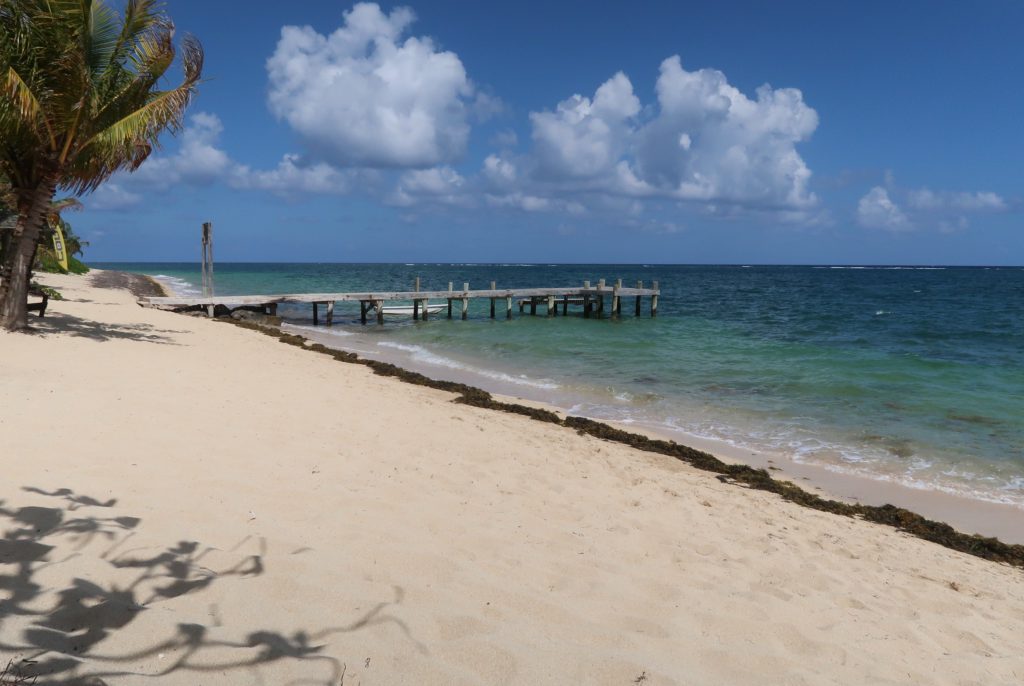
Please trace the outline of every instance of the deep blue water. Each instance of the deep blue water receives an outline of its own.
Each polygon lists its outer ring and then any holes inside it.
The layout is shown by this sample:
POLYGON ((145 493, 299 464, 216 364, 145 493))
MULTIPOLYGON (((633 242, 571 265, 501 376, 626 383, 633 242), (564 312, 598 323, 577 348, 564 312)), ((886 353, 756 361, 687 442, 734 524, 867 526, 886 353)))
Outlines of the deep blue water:
MULTIPOLYGON (((357 324, 358 306, 341 304, 329 336, 337 345, 418 368, 437 377, 460 378, 494 390, 549 401, 577 412, 782 452, 794 459, 907 484, 1024 505, 1024 268, 933 268, 769 266, 346 264, 219 264, 215 275, 218 294, 410 289, 417 275, 424 290, 444 290, 449 281, 485 289, 493 279, 499 287, 564 286, 622 278, 626 284, 660 282, 659 318, 633 316, 633 302, 625 302, 621 320, 519 316, 517 307, 513 321, 488 319, 486 302, 474 303, 469 321, 389 322, 382 328, 357 324)), ((158 275, 179 290, 195 289, 200 280, 198 264, 113 263, 95 265, 158 275)), ((296 325, 310 325, 309 307, 281 310, 296 325)))

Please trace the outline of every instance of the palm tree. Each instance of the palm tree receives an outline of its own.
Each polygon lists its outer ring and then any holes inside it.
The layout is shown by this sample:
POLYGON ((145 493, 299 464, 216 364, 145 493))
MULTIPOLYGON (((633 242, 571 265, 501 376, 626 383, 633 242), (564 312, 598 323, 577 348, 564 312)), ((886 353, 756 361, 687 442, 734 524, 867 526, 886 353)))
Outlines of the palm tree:
POLYGON ((158 89, 176 56, 173 25, 154 0, 127 0, 122 17, 103 0, 0 0, 0 176, 8 178, 18 217, 0 263, 0 326, 12 331, 27 326, 25 306, 29 273, 56 189, 62 188, 76 195, 93 191, 116 171, 137 169, 159 143, 158 136, 165 130, 178 132, 201 75, 204 52, 196 39, 187 36, 181 43, 182 82, 169 90, 158 89))
POLYGON ((2 262, 3 256, 9 242, 9 237, 15 226, 17 215, 14 209, 14 202, 10 193, 10 186, 2 176, 0 176, 0 262, 2 262))

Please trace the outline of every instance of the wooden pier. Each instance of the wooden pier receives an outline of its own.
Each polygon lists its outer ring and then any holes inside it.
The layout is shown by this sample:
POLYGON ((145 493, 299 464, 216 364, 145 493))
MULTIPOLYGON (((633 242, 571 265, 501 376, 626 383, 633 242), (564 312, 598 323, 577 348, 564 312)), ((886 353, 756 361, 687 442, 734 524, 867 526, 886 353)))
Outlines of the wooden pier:
POLYGON ((563 317, 568 314, 570 306, 580 307, 584 317, 621 317, 623 299, 634 298, 634 316, 641 316, 641 299, 649 298, 651 317, 656 317, 660 292, 657 280, 647 289, 640 280, 635 287, 623 287, 621 278, 609 287, 603 278, 594 286, 586 280, 581 287, 500 289, 491 281, 489 289, 471 290, 468 283, 464 283, 461 290, 455 290, 450 281, 447 290, 421 291, 418 277, 413 291, 388 292, 310 293, 299 294, 180 297, 147 297, 140 300, 143 305, 164 309, 205 308, 212 318, 218 305, 230 308, 257 307, 268 314, 276 314, 277 306, 284 303, 313 305, 313 325, 319 325, 319 307, 324 305, 327 326, 332 325, 335 305, 339 302, 360 302, 360 322, 366 324, 372 310, 379 325, 384 323, 384 303, 400 301, 413 303, 413 319, 426 321, 429 316, 427 305, 430 300, 447 300, 447 318, 453 318, 453 309, 457 305, 461 319, 467 319, 470 299, 488 299, 490 318, 496 318, 498 303, 504 304, 505 318, 512 319, 513 301, 518 301, 520 313, 528 306, 532 316, 540 306, 548 317, 557 316, 560 305, 563 317))

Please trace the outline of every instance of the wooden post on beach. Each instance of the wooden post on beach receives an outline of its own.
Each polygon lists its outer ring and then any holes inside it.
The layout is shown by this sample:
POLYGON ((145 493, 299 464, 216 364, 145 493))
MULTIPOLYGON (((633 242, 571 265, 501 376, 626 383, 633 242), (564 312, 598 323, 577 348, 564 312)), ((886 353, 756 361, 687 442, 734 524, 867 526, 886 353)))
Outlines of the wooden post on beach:
POLYGON ((614 319, 620 317, 620 304, 621 306, 619 291, 622 286, 622 281, 620 277, 616 282, 613 288, 611 315, 614 319))
MULTIPOLYGON (((583 310, 584 318, 589 318, 591 313, 591 300, 589 294, 584 294, 584 299, 583 310)), ((590 281, 584 281, 584 289, 590 289, 590 281)))
POLYGON ((314 302, 312 303, 313 313, 313 325, 316 326, 318 325, 318 303, 314 302))
MULTIPOLYGON (((495 304, 496 298, 491 296, 490 301, 490 318, 495 319, 495 304)), ((492 281, 490 284, 490 288, 492 291, 496 290, 496 282, 492 281)))
MULTIPOLYGON (((637 295, 635 299, 635 317, 641 317, 641 296, 637 295)), ((636 286, 637 289, 643 289, 643 281, 638 279, 636 286)))
POLYGON ((327 301, 327 307, 326 324, 329 328, 332 325, 335 302, 333 301, 327 301))
POLYGON ((377 322, 380 326, 384 324, 383 300, 377 300, 373 302, 376 309, 377 322))
POLYGON ((512 318, 512 302, 513 300, 511 295, 506 296, 506 319, 511 320, 512 318))
POLYGON ((537 301, 535 296, 530 296, 530 315, 536 315, 536 311, 537 301))
MULTIPOLYGON (((213 273, 213 255, 212 222, 205 222, 202 226, 202 235, 201 239, 202 255, 202 285, 203 297, 211 298, 214 296, 213 273)), ((215 306, 211 303, 207 308, 208 316, 213 318, 215 313, 215 306)))
MULTIPOLYGON (((452 303, 453 305, 452 297, 448 297, 447 302, 447 318, 450 319, 452 318, 452 303)), ((448 290, 450 294, 453 290, 453 282, 448 282, 448 290)))
POLYGON ((213 275, 213 257, 212 222, 204 222, 202 226, 201 244, 202 248, 202 289, 204 297, 210 297, 214 295, 213 275))
MULTIPOLYGON (((604 295, 600 293, 597 297, 598 306, 597 304, 598 318, 604 318, 604 295)), ((599 279, 598 286, 598 291, 603 291, 605 288, 605 279, 601 278, 603 279, 599 279)))
MULTIPOLYGON (((653 294, 651 300, 651 317, 653 318, 657 316, 658 298, 658 294, 653 294)), ((659 289, 659 285, 658 281, 653 281, 653 289, 658 292, 659 289)))
POLYGON ((466 320, 468 316, 468 304, 469 300, 466 294, 468 293, 469 289, 469 283, 464 283, 463 288, 463 292, 461 314, 461 319, 466 320))
POLYGON ((563 307, 562 312, 563 316, 567 316, 568 312, 568 302, 569 296, 564 294, 563 299, 563 304, 562 302, 563 307))
MULTIPOLYGON (((419 319, 420 305, 420 299, 414 299, 413 308, 413 317, 414 321, 419 319)), ((420 292, 420 278, 418 275, 415 279, 415 284, 414 289, 416 292, 420 292)))
POLYGON ((361 324, 367 324, 367 312, 369 305, 367 301, 361 300, 360 303, 360 316, 361 324))

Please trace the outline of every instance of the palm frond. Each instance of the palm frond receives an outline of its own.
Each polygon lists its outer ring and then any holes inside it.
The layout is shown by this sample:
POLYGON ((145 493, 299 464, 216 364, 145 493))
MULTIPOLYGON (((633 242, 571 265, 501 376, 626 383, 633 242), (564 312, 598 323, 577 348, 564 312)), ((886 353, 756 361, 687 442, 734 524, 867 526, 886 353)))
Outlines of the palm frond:
POLYGON ((100 0, 86 0, 89 6, 87 30, 83 34, 86 57, 90 78, 94 82, 99 80, 102 75, 110 66, 112 56, 118 44, 121 33, 121 23, 116 12, 100 0))
POLYGON ((50 211, 53 213, 59 214, 65 211, 81 211, 84 207, 80 200, 74 197, 65 197, 51 202, 50 211))
POLYGON ((154 0, 129 0, 125 7, 122 29, 110 54, 108 65, 109 67, 126 59, 137 38, 149 32, 165 18, 157 12, 158 3, 154 0))
POLYGON ((5 95, 10 98, 8 108, 13 104, 13 109, 21 126, 35 133, 45 132, 47 141, 52 151, 57 146, 54 133, 43 111, 39 98, 14 67, 9 65, 4 80, 4 87, 5 95))
POLYGON ((95 189, 116 170, 137 168, 158 144, 163 130, 180 131, 184 113, 195 94, 203 66, 203 49, 193 37, 185 37, 176 52, 173 25, 154 0, 123 0, 123 16, 110 7, 122 3, 111 0, 0 0, 0 174, 6 174, 18 188, 35 187, 45 180, 57 180, 62 187, 78 193, 95 189), (159 87, 178 53, 184 77, 177 87, 169 89, 159 87))

